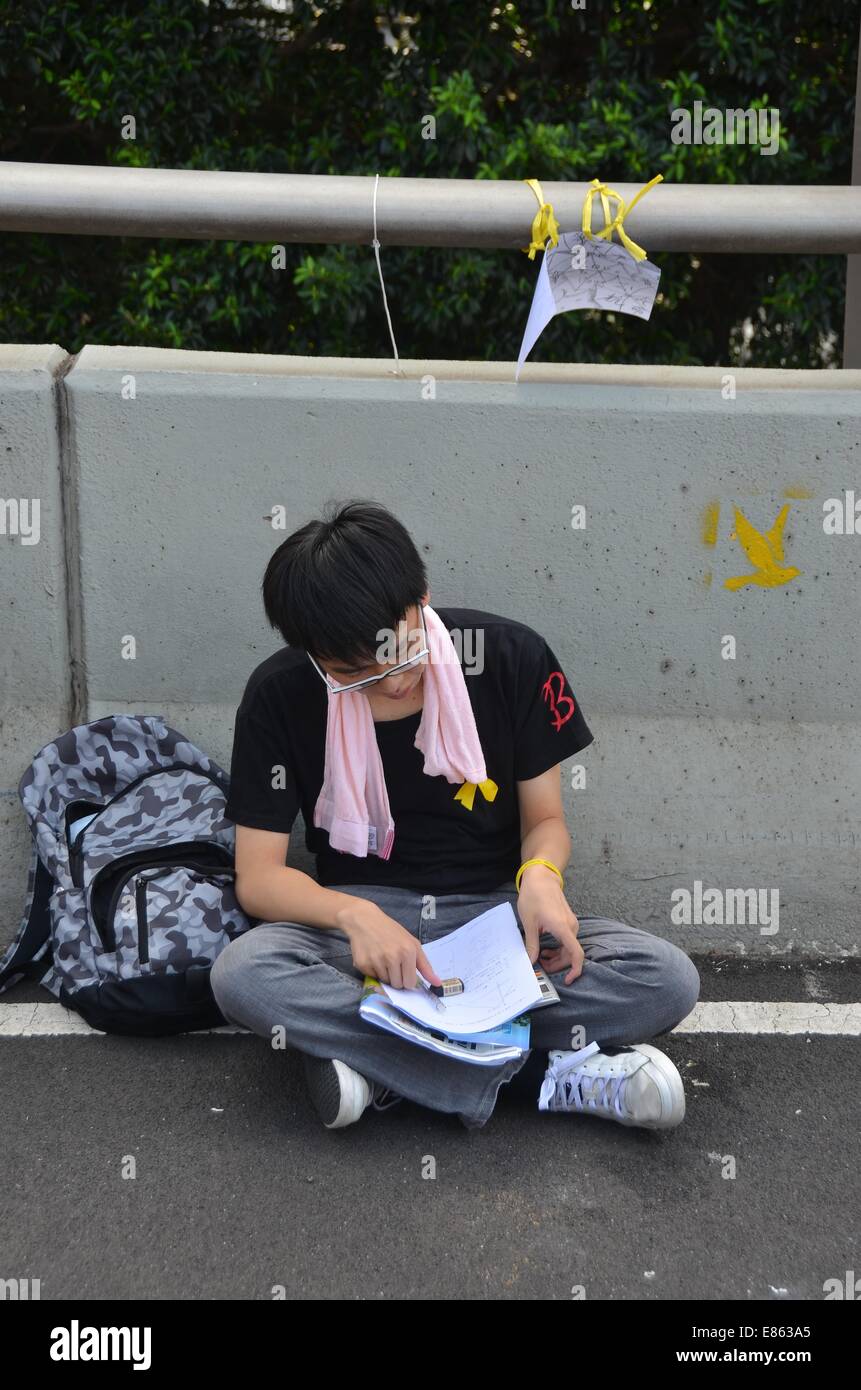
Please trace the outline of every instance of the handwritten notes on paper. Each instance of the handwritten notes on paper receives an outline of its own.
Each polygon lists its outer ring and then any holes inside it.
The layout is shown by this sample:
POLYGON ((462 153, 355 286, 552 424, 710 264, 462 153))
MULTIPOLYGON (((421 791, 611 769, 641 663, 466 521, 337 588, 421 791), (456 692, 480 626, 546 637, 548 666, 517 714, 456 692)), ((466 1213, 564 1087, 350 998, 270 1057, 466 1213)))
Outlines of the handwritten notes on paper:
POLYGON ((621 244, 595 238, 589 239, 579 231, 562 233, 556 246, 545 251, 519 355, 515 379, 519 378, 522 366, 549 321, 558 314, 577 309, 603 309, 631 315, 649 320, 661 275, 659 268, 646 259, 637 262, 621 244))
POLYGON ((445 1012, 438 1011, 425 991, 396 989, 386 984, 382 986, 385 994, 402 1011, 426 1026, 440 1029, 452 1037, 470 1035, 491 1029, 516 1017, 542 1002, 542 995, 511 905, 505 902, 481 914, 466 924, 423 948, 435 971, 442 979, 456 977, 464 981, 464 993, 444 999, 445 1012))

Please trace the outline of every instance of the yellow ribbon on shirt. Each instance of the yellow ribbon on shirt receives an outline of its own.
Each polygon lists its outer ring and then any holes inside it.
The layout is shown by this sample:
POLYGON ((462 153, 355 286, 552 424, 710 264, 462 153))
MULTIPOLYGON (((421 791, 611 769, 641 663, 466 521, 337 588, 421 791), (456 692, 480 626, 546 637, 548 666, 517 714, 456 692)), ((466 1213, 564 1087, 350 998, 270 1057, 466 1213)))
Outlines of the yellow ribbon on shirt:
POLYGON ((495 799, 498 789, 497 785, 491 778, 486 778, 483 782, 477 783, 467 781, 462 784, 454 798, 462 803, 466 809, 471 811, 473 807, 476 789, 480 789, 486 801, 491 802, 495 799))
POLYGON ((544 200, 544 196, 540 183, 536 178, 523 180, 531 187, 538 201, 539 207, 532 224, 532 239, 529 247, 520 249, 527 254, 530 260, 534 259, 536 251, 544 249, 546 241, 550 239, 553 246, 558 245, 559 228, 554 213, 552 205, 544 200))
POLYGON ((627 205, 618 193, 596 178, 589 184, 583 208, 582 221, 582 230, 586 237, 591 239, 595 236, 612 240, 613 231, 617 231, 622 244, 635 260, 640 261, 646 258, 647 252, 632 240, 624 229, 623 220, 639 200, 653 187, 664 178, 660 173, 643 187, 627 205), (596 234, 591 231, 592 204, 596 194, 600 195, 605 222, 604 228, 596 234), (616 211, 611 221, 609 202, 610 197, 617 201, 616 211))

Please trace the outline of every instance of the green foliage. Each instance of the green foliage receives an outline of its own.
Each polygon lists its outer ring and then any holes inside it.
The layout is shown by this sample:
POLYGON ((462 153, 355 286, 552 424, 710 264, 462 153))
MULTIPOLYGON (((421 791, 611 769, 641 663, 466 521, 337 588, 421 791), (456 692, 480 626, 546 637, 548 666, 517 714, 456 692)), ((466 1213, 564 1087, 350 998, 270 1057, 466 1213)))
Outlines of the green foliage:
MULTIPOLYGON (((0 0, 0 159, 57 163, 452 178, 644 181, 660 171, 668 182, 839 184, 849 182, 858 32, 858 0, 703 0, 589 0, 580 11, 561 0, 416 2, 407 15, 374 0, 260 3, 184 0, 0 0), (748 145, 672 145, 670 111, 698 100, 718 108, 778 107, 781 121, 780 151, 771 158, 748 145), (123 117, 135 116, 136 140, 122 139, 123 117), (436 139, 421 138, 426 116, 436 120, 436 139)), ((0 235, 0 340, 57 342, 74 352, 87 343, 121 343, 204 349, 383 357, 391 352, 368 227, 367 246, 286 246, 286 269, 272 269, 272 246, 230 242, 10 234, 0 235)), ((654 254, 662 270, 661 295, 650 322, 591 312, 562 315, 549 326, 533 356, 538 360, 821 366, 840 362, 845 257, 729 255, 654 254)), ((382 259, 399 352, 406 357, 513 359, 517 354, 538 265, 518 252, 383 247, 382 259)))

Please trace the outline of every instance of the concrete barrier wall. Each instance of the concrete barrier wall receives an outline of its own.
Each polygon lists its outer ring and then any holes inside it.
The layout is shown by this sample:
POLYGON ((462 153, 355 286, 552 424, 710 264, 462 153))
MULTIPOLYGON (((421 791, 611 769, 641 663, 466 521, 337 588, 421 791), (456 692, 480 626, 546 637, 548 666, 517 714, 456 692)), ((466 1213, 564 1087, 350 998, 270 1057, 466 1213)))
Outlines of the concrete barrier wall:
POLYGON ((30 838, 17 794, 17 781, 38 747, 69 724, 70 703, 66 557, 64 538, 61 431, 57 417, 60 401, 57 379, 68 358, 59 346, 0 346, 0 615, 0 871, 0 943, 15 930, 23 907, 30 838))
MULTIPOLYGON (((235 708, 250 670, 279 644, 264 620, 258 587, 267 558, 287 532, 314 516, 326 500, 369 496, 390 506, 411 531, 430 568, 431 602, 491 610, 528 622, 546 636, 563 663, 597 739, 581 758, 586 786, 575 790, 565 766, 566 805, 573 838, 570 898, 577 911, 619 916, 695 949, 719 948, 751 953, 857 950, 858 822, 861 776, 858 697, 861 535, 826 535, 822 506, 855 486, 861 500, 861 372, 793 373, 693 369, 528 366, 515 386, 511 364, 406 362, 396 376, 387 361, 298 359, 87 347, 54 392, 67 397, 66 448, 76 486, 66 547, 80 582, 80 622, 70 639, 85 679, 77 698, 78 719, 120 711, 161 713, 228 765, 235 708), (705 888, 779 890, 779 930, 672 921, 671 892, 705 888), (783 561, 767 535, 785 506, 783 561), (286 530, 272 529, 277 507, 286 509, 286 530)), ((15 680, 4 689, 6 777, 53 733, 60 702, 22 716, 23 692, 47 681, 43 599, 31 584, 15 680)), ((49 468, 46 438, 33 426, 19 430, 20 468, 49 468)), ((14 408, 21 418, 41 400, 50 421, 51 368, 41 393, 12 372, 14 408)), ((41 564, 62 571, 61 537, 52 529, 41 564)))

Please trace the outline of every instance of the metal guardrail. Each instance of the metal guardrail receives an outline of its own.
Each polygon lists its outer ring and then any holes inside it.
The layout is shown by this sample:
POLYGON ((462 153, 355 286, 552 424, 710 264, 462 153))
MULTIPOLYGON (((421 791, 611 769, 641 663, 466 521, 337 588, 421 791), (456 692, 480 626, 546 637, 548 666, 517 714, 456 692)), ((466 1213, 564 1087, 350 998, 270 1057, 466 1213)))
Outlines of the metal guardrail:
MULTIPOLYGON (((0 162, 0 231, 305 243, 370 243, 372 238, 374 177, 222 172, 0 162)), ((861 253, 861 187, 833 186, 661 184, 650 190, 624 221, 629 235, 649 251, 847 253, 861 253)), ((394 178, 380 179, 377 202, 378 239, 385 245, 518 249, 528 244, 537 201, 524 181, 394 178)), ((564 231, 580 227, 587 183, 542 181, 542 189, 564 231)), ((627 204, 643 184, 612 183, 627 204)), ((594 231, 604 226, 599 199, 592 209, 594 231)))

